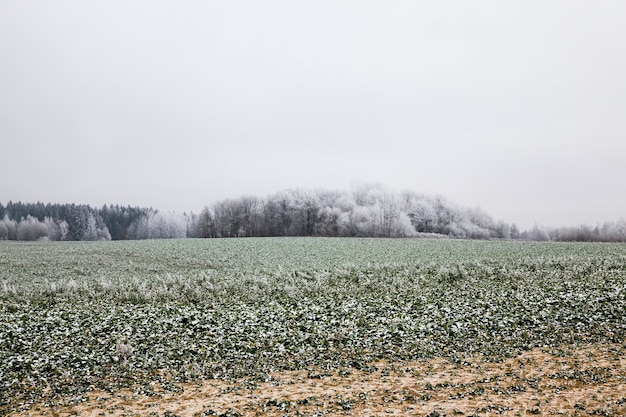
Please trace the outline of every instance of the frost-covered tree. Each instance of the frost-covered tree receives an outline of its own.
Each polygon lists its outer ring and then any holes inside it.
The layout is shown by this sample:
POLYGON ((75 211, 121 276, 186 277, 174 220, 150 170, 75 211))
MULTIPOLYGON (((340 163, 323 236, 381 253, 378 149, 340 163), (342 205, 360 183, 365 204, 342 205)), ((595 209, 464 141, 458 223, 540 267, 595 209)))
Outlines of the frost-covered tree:
POLYGON ((28 215, 26 219, 21 219, 17 226, 17 239, 24 241, 47 240, 49 235, 48 230, 45 224, 41 222, 36 218, 28 215))
POLYGON ((3 219, 0 223, 3 225, 6 230, 6 240, 17 240, 17 222, 9 218, 8 214, 5 214, 3 219))
POLYGON ((371 206, 355 205, 352 209, 341 216, 341 222, 346 236, 364 237, 373 236, 373 234, 376 229, 376 220, 377 214, 375 209, 371 206))
POLYGON ((512 226, 502 221, 498 221, 495 227, 496 236, 495 237, 502 239, 511 239, 512 237, 512 229, 514 225, 512 226))
POLYGON ((292 218, 291 217, 291 198, 289 194, 285 192, 279 192, 265 199, 263 206, 263 213, 264 235, 267 236, 284 236, 288 235, 291 227, 292 218))
POLYGON ((195 237, 206 238, 211 238, 216 237, 212 211, 208 206, 205 206, 201 212, 197 216, 195 220, 194 229, 194 233, 195 237))
POLYGON ((61 231, 60 226, 49 217, 45 217, 43 223, 46 227, 48 231, 48 236, 49 240, 55 241, 57 240, 61 240, 61 231))
POLYGON ((203 211, 194 226, 197 236, 226 237, 259 236, 366 236, 405 237, 414 236, 418 233, 436 233, 462 237, 487 239, 506 235, 506 224, 498 224, 482 209, 467 209, 453 204, 438 196, 430 196, 408 193, 397 194, 381 184, 355 183, 349 192, 321 190, 304 190, 294 189, 283 191, 262 199, 249 197, 219 201, 203 211))
POLYGON ((93 215, 89 214, 86 219, 85 225, 82 234, 82 240, 89 241, 98 241, 98 231, 96 221, 93 215))
POLYGON ((88 241, 92 241, 111 240, 111 237, 107 227, 99 217, 95 217, 93 213, 86 213, 86 218, 84 219, 84 223, 83 228, 81 232, 81 240, 88 241))
POLYGON ((315 192, 303 190, 287 190, 289 204, 288 205, 287 215, 291 218, 288 234, 298 236, 312 236, 315 234, 316 226, 319 221, 319 214, 320 208, 318 202, 318 198, 315 192))
POLYGON ((4 220, 0 221, 0 240, 7 240, 8 238, 8 229, 4 221, 2 221, 4 220))
POLYGON ((626 241, 626 219, 623 218, 616 222, 607 222, 603 224, 600 230, 600 235, 603 240, 608 241, 626 241))
POLYGON ((339 207, 331 206, 325 206, 318 211, 319 221, 316 225, 315 234, 319 236, 341 236, 343 228, 341 222, 342 211, 339 207))
POLYGON ((370 183, 355 181, 352 185, 352 198, 354 202, 357 206, 371 206, 375 204, 378 194, 386 188, 381 183, 370 183))
POLYGON ((373 207, 377 217, 377 226, 374 231, 374 235, 385 237, 408 237, 413 236, 417 233, 410 221, 407 213, 401 210, 401 204, 399 196, 385 188, 379 188, 375 196, 373 207))
POLYGON ((518 227, 514 222, 510 227, 510 238, 513 239, 520 239, 521 235, 521 233, 518 227))
POLYGON ((537 241, 547 241, 551 240, 548 232, 545 227, 535 224, 531 230, 524 233, 523 237, 524 237, 530 240, 537 241))
POLYGON ((181 214, 170 212, 157 212, 153 211, 137 221, 133 226, 133 237, 137 239, 157 239, 184 238, 187 234, 187 222, 185 216, 181 214))
MULTIPOLYGON (((626 221, 622 219, 618 222, 605 222, 602 226, 598 225, 594 227, 587 225, 583 225, 572 227, 561 227, 552 229, 547 232, 551 240, 558 241, 572 241, 595 242, 601 241, 606 242, 626 241, 626 221)), ((533 231, 527 233, 527 237, 531 239, 535 237, 533 231)))
POLYGON ((411 222, 417 232, 424 233, 437 233, 439 221, 435 201, 430 197, 409 192, 405 192, 402 197, 403 204, 403 208, 411 222))
POLYGON ((244 220, 244 211, 243 206, 239 200, 235 199, 228 199, 214 204, 212 208, 214 222, 216 234, 217 237, 237 237, 246 235, 244 220))
POLYGON ((59 227, 59 240, 65 241, 70 239, 69 238, 70 234, 69 225, 65 220, 61 220, 58 225, 59 227))

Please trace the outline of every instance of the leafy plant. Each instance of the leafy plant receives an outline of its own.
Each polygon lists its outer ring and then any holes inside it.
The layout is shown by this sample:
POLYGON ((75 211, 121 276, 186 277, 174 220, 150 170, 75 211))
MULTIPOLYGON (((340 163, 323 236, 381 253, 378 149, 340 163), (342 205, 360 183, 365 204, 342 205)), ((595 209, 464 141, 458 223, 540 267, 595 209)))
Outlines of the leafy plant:
MULTIPOLYGON (((575 244, 403 239, 268 238, 264 239, 133 241, 36 244, 0 243, 0 413, 9 413, 44 396, 49 404, 79 401, 82 395, 91 389, 113 390, 122 387, 144 387, 155 381, 168 391, 179 391, 181 383, 198 379, 246 377, 253 381, 278 370, 307 369, 313 377, 329 369, 369 369, 367 365, 380 359, 399 360, 441 356, 455 358, 481 354, 496 360, 536 347, 557 347, 567 344, 625 340, 626 328, 626 244, 575 244)), ((593 374, 579 376, 594 379, 603 376, 600 368, 593 374)))

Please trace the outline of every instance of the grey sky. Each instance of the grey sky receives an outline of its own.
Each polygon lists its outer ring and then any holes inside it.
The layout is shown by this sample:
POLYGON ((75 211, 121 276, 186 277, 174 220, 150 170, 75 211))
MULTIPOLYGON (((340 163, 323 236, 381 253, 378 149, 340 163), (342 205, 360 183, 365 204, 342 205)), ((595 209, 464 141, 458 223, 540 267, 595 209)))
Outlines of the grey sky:
POLYGON ((1 0, 0 5, 0 203, 10 200, 153 206, 164 210, 195 211, 220 199, 248 194, 264 195, 292 187, 347 189, 354 180, 381 182, 394 189, 440 194, 463 205, 482 207, 493 216, 522 226, 593 224, 626 216, 626 1, 340 1, 39 1, 1 0))

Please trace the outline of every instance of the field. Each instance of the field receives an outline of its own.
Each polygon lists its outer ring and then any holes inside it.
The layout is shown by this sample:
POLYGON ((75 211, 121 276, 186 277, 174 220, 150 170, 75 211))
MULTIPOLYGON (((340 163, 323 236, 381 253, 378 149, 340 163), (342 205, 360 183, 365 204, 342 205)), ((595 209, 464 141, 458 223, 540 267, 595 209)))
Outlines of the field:
POLYGON ((566 244, 521 242, 400 239, 261 238, 63 243, 0 243, 0 415, 146 415, 159 416, 330 415, 558 415, 626 415, 626 244, 566 244))

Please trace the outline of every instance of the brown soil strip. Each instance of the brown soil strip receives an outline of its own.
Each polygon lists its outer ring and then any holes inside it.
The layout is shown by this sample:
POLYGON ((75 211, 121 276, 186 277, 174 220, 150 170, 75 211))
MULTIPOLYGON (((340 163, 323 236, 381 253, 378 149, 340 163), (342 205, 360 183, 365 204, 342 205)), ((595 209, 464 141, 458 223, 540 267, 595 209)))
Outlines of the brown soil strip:
POLYGON ((272 374, 267 382, 248 380, 229 381, 210 380, 195 384, 184 384, 180 393, 165 392, 160 386, 152 385, 156 395, 146 396, 127 391, 114 393, 94 392, 81 404, 50 409, 41 404, 14 416, 163 416, 206 416, 210 415, 243 416, 304 416, 341 415, 376 416, 435 415, 458 416, 484 415, 522 416, 529 415, 562 415, 567 416, 606 415, 615 416, 626 415, 626 344, 603 344, 580 347, 565 347, 561 349, 536 349, 498 363, 490 362, 482 358, 469 358, 459 361, 444 359, 391 363, 385 362, 375 363, 362 370, 352 369, 295 371, 272 374))

